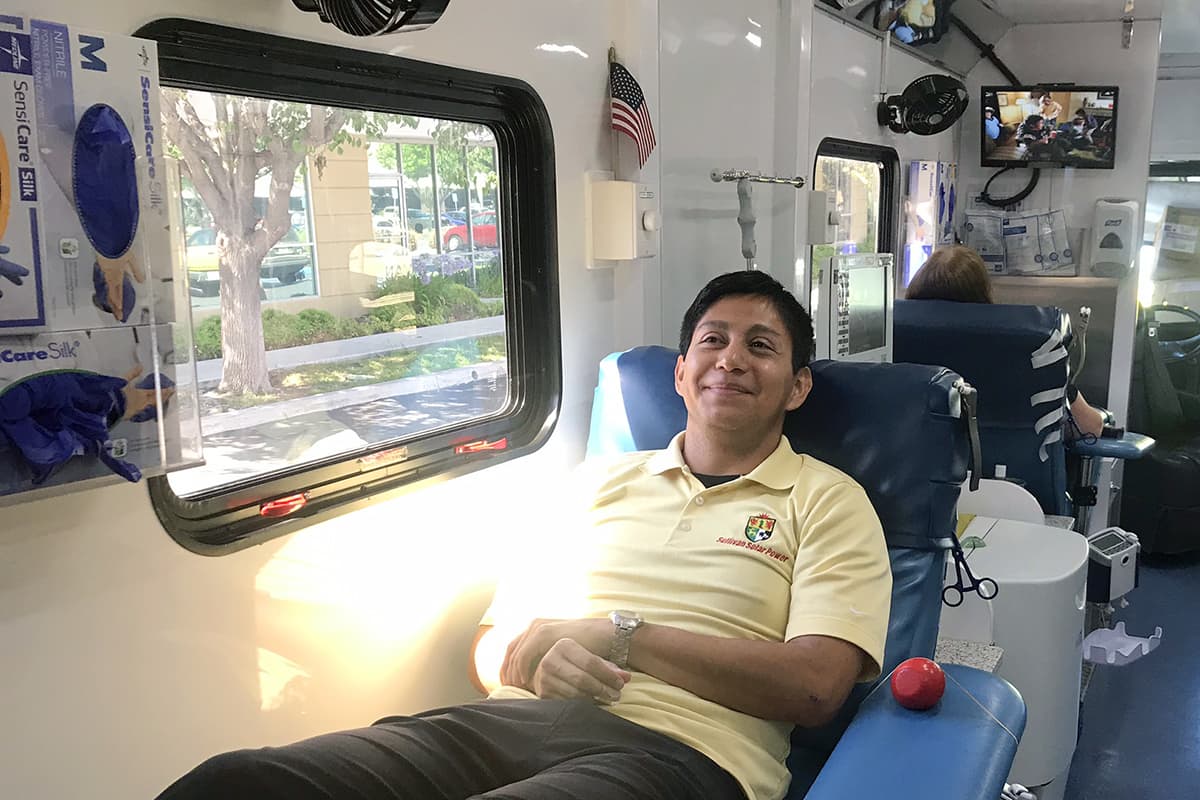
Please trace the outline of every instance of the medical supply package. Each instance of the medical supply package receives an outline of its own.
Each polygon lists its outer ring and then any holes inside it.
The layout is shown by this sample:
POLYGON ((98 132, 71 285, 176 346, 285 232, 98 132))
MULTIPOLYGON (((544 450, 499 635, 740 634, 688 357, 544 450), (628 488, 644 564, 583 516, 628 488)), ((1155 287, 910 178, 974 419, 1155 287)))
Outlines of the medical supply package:
POLYGON ((199 421, 190 351, 175 348, 191 344, 186 335, 177 341, 175 324, 95 329, 70 333, 7 336, 0 339, 0 498, 37 490, 46 493, 161 474, 170 468, 200 463, 199 421))
POLYGON ((1078 265, 1067 227, 1065 213, 1061 210, 1016 212, 973 210, 965 213, 964 238, 966 245, 979 252, 992 275, 1031 275, 1047 277, 1072 276, 1077 275, 1078 265))
POLYGON ((1167 205, 1157 235, 1158 253, 1153 275, 1156 280, 1180 278, 1192 278, 1200 275, 1200 208, 1191 208, 1175 205, 1167 205))
POLYGON ((0 336, 175 322, 170 285, 172 266, 162 144, 156 47, 154 41, 82 31, 66 25, 17 17, 0 17, 0 225, 0 336))
POLYGON ((957 165, 949 162, 925 160, 915 160, 910 162, 907 188, 904 279, 905 286, 920 268, 937 245, 954 243, 954 222, 957 194, 957 165))

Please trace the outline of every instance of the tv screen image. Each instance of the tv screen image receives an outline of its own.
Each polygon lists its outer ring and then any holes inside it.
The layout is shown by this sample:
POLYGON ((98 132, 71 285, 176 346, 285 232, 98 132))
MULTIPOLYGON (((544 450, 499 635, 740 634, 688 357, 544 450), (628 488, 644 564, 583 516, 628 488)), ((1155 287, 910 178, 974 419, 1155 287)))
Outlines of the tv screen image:
POLYGON ((981 164, 986 167, 1031 166, 1113 169, 1116 149, 1118 88, 1114 86, 1062 86, 1036 87, 983 86, 981 100, 981 164))

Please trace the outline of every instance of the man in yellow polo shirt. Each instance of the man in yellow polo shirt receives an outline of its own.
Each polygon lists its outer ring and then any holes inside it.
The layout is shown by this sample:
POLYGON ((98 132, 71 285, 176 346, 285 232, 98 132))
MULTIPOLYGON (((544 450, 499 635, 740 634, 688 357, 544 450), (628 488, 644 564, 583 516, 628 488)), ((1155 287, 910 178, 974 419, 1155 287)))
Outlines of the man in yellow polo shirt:
POLYGON ((501 588, 481 627, 476 650, 477 683, 492 691, 488 701, 381 721, 371 728, 325 736, 285 747, 228 754, 210 760, 168 789, 161 797, 418 798, 513 800, 662 800, 779 800, 788 788, 787 756, 792 725, 822 725, 839 710, 854 683, 880 674, 891 592, 890 565, 880 524, 863 490, 843 473, 808 456, 794 454, 782 433, 784 414, 800 406, 811 388, 812 320, 790 293, 763 272, 737 272, 717 277, 702 290, 684 317, 674 383, 688 410, 687 428, 663 451, 633 454, 583 465, 571 501, 582 518, 556 515, 556 529, 570 531, 549 568, 501 588))

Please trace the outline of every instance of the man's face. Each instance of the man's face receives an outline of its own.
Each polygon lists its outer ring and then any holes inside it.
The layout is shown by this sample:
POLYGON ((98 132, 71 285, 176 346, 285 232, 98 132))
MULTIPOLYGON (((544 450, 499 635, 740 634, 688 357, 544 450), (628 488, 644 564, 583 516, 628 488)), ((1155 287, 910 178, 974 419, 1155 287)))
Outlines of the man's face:
POLYGON ((792 343, 782 320, 770 301, 759 296, 729 296, 713 304, 696 325, 686 357, 679 356, 675 372, 675 388, 684 399, 688 412, 689 426, 698 425, 721 431, 745 431, 749 435, 778 435, 777 427, 785 412, 800 407, 811 388, 811 374, 806 367, 797 374, 792 372, 792 343))
POLYGON ((989 120, 993 118, 993 113, 990 109, 986 109, 988 110, 985 110, 985 117, 989 120))

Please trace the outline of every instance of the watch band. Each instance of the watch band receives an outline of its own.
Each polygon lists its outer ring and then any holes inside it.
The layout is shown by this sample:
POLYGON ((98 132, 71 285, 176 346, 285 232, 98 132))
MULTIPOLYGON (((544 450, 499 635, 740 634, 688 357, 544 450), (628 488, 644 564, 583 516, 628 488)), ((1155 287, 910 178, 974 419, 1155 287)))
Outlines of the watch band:
POLYGON ((612 611, 609 616, 614 626, 614 633, 612 642, 610 647, 609 660, 621 669, 627 668, 628 657, 633 634, 643 621, 640 615, 634 612, 622 611, 612 611))

